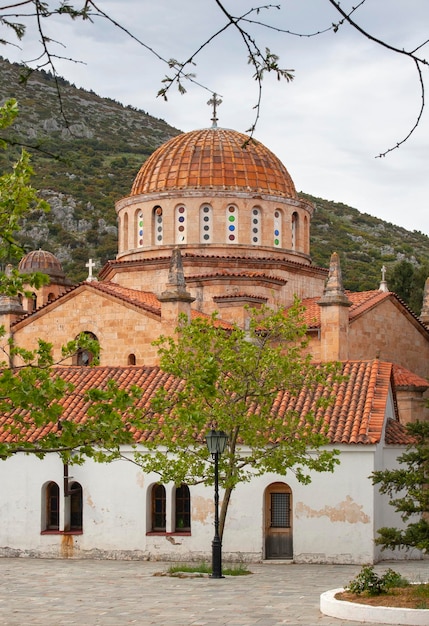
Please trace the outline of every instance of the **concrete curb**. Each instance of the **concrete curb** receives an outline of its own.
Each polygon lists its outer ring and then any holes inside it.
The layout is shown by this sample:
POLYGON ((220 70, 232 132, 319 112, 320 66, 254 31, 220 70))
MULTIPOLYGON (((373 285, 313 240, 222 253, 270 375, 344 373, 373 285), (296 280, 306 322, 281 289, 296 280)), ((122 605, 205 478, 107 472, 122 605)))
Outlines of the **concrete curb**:
POLYGON ((338 588, 322 593, 320 597, 320 610, 325 615, 341 619, 363 622, 400 625, 403 626, 428 626, 429 622, 429 609, 415 609, 384 607, 377 607, 345 601, 335 599, 335 595, 345 590, 342 588, 338 588))

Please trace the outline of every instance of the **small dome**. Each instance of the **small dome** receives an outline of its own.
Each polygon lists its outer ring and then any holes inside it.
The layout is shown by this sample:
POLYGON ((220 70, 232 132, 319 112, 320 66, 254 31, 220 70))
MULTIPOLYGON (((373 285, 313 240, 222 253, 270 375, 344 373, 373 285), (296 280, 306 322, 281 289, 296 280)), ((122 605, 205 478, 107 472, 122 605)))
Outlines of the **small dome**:
POLYGON ((174 137, 155 151, 142 166, 135 179, 130 196, 155 192, 192 189, 205 189, 253 192, 291 198, 297 198, 294 184, 287 170, 278 158, 262 144, 237 131, 218 128, 211 128, 190 132, 174 137))
POLYGON ((18 266, 18 270, 23 273, 41 272, 50 276, 51 277, 58 277, 63 278, 65 275, 61 264, 57 257, 50 252, 39 249, 39 250, 30 252, 21 259, 18 266))

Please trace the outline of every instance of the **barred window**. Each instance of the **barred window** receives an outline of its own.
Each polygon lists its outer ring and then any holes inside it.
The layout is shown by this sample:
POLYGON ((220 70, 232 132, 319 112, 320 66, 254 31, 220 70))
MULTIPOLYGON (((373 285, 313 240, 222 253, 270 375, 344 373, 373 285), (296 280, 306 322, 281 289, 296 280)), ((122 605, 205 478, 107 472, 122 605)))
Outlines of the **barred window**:
POLYGON ((290 493, 275 493, 271 493, 271 527, 278 528, 290 528, 291 524, 290 521, 290 493))

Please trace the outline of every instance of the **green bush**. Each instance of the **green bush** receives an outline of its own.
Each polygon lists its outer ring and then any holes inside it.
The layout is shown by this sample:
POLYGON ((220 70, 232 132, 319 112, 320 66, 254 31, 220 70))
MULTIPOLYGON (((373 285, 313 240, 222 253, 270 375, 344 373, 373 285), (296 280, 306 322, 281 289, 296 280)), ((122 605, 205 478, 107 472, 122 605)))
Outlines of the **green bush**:
POLYGON ((380 595, 388 592, 389 589, 396 587, 402 587, 406 586, 410 583, 398 573, 389 568, 384 574, 378 575, 374 570, 373 566, 363 566, 359 574, 350 582, 346 588, 346 590, 359 595, 365 593, 371 596, 380 595))

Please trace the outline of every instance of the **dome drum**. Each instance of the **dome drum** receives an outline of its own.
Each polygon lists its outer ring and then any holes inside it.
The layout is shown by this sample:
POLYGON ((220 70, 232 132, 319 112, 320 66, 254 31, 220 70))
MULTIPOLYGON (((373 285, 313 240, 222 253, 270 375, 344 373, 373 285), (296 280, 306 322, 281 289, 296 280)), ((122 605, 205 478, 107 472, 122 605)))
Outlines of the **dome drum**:
POLYGON ((184 196, 161 199, 138 197, 134 202, 118 203, 117 207, 120 237, 119 242, 118 259, 128 252, 168 245, 192 244, 198 246, 202 244, 225 244, 231 246, 240 244, 253 249, 259 246, 291 251, 305 255, 309 255, 309 227, 312 206, 302 201, 291 201, 287 199, 262 200, 251 197, 242 198, 211 194, 199 197, 184 196))
POLYGON ((123 260, 138 258, 139 253, 145 257, 164 246, 192 246, 197 250, 207 245, 211 247, 245 247, 250 255, 263 255, 267 249, 277 256, 277 252, 298 256, 297 262, 309 263, 310 220, 313 210, 312 204, 298 197, 292 179, 281 161, 262 144, 236 131, 213 128, 187 133, 174 137, 155 151, 142 166, 135 179, 130 195, 116 203, 119 225, 119 245, 117 258, 123 260))

